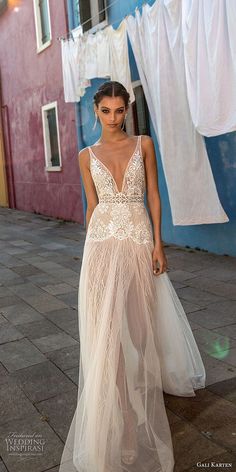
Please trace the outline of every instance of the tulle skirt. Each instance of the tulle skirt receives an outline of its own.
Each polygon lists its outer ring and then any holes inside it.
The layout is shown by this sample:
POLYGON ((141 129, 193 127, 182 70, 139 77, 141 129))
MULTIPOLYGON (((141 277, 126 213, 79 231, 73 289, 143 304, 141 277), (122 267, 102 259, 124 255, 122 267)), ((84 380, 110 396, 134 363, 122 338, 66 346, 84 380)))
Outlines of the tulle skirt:
POLYGON ((194 390, 205 387, 205 369, 189 323, 180 301, 166 272, 158 276, 153 274, 152 261, 153 244, 139 244, 128 238, 121 240, 110 238, 104 241, 94 241, 87 239, 85 243, 79 283, 78 299, 80 346, 80 362, 77 407, 69 430, 61 460, 59 472, 172 472, 174 467, 174 456, 170 429, 164 402, 163 392, 179 396, 195 396, 194 390), (131 435, 136 435, 137 458, 132 465, 125 464, 122 459, 122 450, 131 448, 135 443, 131 435), (136 413, 137 420, 134 428, 131 424, 132 416, 126 416, 131 407, 136 413))

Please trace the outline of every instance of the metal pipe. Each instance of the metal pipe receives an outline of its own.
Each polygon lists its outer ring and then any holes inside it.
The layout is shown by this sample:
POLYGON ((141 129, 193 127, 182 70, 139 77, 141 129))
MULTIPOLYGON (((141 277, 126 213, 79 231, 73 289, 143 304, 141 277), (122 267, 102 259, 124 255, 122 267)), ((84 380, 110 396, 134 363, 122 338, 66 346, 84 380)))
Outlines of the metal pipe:
MULTIPOLYGON (((4 153, 6 157, 6 170, 7 180, 9 187, 9 204, 10 208, 16 208, 15 186, 14 181, 14 174, 12 158, 12 151, 11 140, 10 127, 9 112, 8 105, 1 105, 1 110, 6 110, 6 114, 7 136, 7 149, 6 151, 4 123, 2 112, 1 114, 3 126, 3 139, 4 153)), ((1 102, 1 93, 0 95, 0 104, 1 102)))

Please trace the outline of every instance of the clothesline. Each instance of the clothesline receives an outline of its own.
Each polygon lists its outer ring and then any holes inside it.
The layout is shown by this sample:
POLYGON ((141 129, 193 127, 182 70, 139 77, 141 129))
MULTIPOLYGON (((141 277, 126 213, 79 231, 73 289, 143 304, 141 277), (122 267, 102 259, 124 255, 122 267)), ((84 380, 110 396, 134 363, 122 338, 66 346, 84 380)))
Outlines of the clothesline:
MULTIPOLYGON (((112 6, 118 2, 120 0, 116 0, 107 6, 103 9, 98 12, 98 14, 92 16, 88 19, 82 23, 77 26, 81 26, 80 27, 87 23, 89 21, 96 17, 101 13, 107 10, 112 6)), ((111 23, 109 23, 109 27, 110 26, 125 19, 130 15, 131 15, 136 12, 139 8, 137 5, 134 10, 133 10, 128 14, 124 17, 124 16, 117 19, 111 23)), ((63 36, 61 36, 57 37, 57 40, 64 40, 64 41, 71 36, 71 37, 74 41, 73 32, 73 30, 71 30, 63 36)), ((144 0, 141 7, 142 7, 147 4, 146 0, 145 2, 144 0)), ((106 25, 103 27, 98 29, 101 30, 105 29, 108 25, 106 25)), ((82 34, 84 35, 89 34, 89 30, 82 34)))

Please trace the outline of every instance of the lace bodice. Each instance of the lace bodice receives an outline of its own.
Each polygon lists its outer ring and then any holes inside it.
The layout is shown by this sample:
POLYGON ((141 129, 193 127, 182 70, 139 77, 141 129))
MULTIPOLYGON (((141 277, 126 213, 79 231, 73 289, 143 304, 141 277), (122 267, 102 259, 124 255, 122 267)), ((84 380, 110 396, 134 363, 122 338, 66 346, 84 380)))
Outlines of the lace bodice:
POLYGON ((141 136, 138 136, 135 150, 128 162, 123 178, 121 191, 119 191, 115 180, 112 174, 102 161, 97 158, 91 148, 92 147, 88 147, 90 155, 90 170, 95 186, 99 201, 93 212, 89 222, 86 238, 99 241, 112 237, 119 239, 131 238, 138 243, 153 243, 153 238, 152 229, 148 213, 144 204, 144 195, 146 187, 145 172, 141 146, 141 136))

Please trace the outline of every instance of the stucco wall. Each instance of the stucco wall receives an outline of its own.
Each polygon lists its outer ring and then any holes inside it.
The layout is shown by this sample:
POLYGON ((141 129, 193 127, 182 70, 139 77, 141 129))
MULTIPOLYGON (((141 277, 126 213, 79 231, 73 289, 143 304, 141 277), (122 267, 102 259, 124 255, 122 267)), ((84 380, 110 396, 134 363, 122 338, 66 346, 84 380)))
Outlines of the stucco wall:
POLYGON ((64 102, 60 43, 56 38, 66 33, 66 12, 64 6, 64 0, 50 0, 51 25, 52 29, 52 45, 37 55, 34 15, 32 0, 23 0, 20 5, 18 11, 8 10, 0 16, 0 67, 2 82, 2 94, 3 104, 8 106, 10 123, 10 134, 12 153, 12 164, 14 172, 14 184, 17 209, 34 212, 75 221, 83 222, 83 210, 82 206, 80 174, 77 159, 78 146, 77 141, 75 105, 64 102), (45 163, 41 106, 57 100, 59 124, 59 131, 62 159, 62 170, 58 172, 48 172, 44 169, 45 163))

